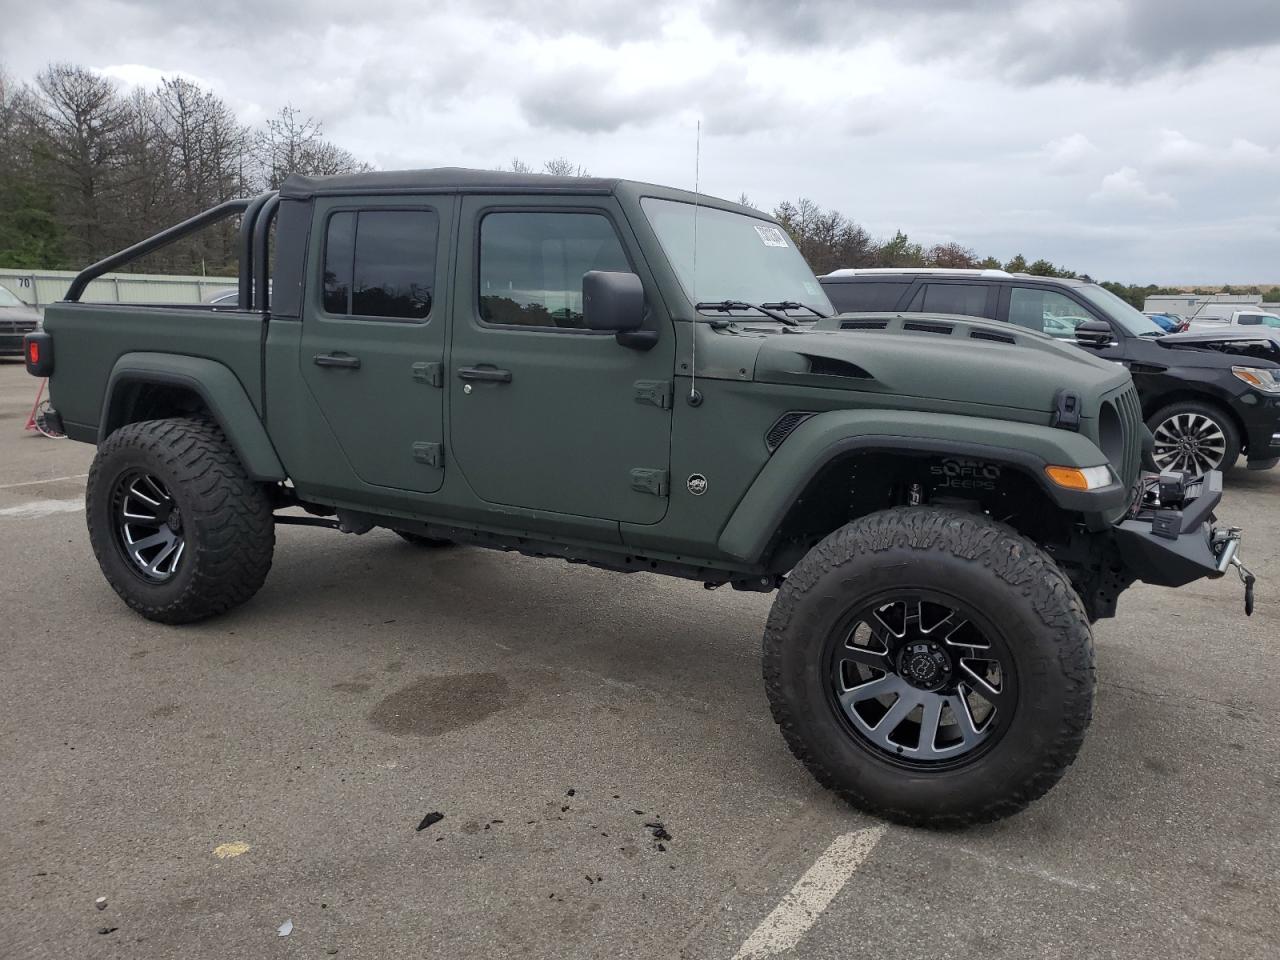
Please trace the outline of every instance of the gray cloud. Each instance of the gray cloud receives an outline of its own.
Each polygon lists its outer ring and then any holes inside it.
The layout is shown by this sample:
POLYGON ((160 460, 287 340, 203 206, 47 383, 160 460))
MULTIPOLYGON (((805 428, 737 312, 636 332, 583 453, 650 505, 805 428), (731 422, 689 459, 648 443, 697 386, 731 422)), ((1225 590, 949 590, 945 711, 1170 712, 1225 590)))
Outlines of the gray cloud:
POLYGON ((990 64, 1012 80, 1035 83, 1066 77, 1123 84, 1172 70, 1198 66, 1226 53, 1280 45, 1280 3, 1275 0, 1124 0, 1075 0, 1055 3, 1042 0, 919 0, 913 4, 896 0, 808 0, 710 0, 708 19, 717 26, 765 44, 797 48, 845 48, 874 40, 889 40, 903 56, 920 61, 941 58, 961 60, 981 69, 990 64))

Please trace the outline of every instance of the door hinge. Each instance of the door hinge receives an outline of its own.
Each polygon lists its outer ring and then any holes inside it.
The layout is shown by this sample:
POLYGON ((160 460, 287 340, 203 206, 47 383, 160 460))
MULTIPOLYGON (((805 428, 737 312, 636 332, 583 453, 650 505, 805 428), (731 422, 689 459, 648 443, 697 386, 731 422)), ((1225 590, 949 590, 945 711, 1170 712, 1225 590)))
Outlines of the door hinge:
POLYGON ((443 364, 439 362, 417 362, 412 365, 412 376, 415 381, 437 387, 443 387, 443 364))
POLYGON ((635 393, 634 398, 636 403, 652 405, 661 409, 669 409, 672 404, 672 385, 670 381, 642 380, 634 382, 635 393))
POLYGON ((630 473, 632 489, 638 492, 664 497, 668 495, 668 471, 661 469, 636 467, 631 469, 630 473))
POLYGON ((413 458, 418 462, 437 468, 443 467, 444 461, 443 444, 435 442, 416 442, 412 444, 413 458))

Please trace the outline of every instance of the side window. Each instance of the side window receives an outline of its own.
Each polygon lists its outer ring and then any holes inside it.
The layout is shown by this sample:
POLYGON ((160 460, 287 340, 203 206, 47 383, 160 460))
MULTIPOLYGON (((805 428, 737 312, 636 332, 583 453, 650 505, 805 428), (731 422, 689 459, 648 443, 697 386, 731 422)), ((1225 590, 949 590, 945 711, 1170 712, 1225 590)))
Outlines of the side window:
POLYGON ((1075 327, 1086 320, 1095 319, 1090 312, 1070 298, 1058 292, 1045 289, 1014 286, 1010 293, 1008 322, 1064 339, 1074 339, 1075 327))
POLYGON ((325 242, 323 304, 326 313, 364 318, 422 320, 430 315, 433 297, 438 227, 437 214, 428 210, 362 210, 336 213, 329 218, 325 242))
POLYGON ((834 306, 840 313, 881 311, 894 309, 911 284, 911 280, 891 281, 863 281, 843 282, 834 280, 823 285, 823 289, 834 306))
POLYGON ((966 283, 929 283, 924 286, 922 302, 918 294, 912 305, 912 309, 920 312, 952 314, 977 317, 990 317, 987 307, 989 285, 966 283), (917 301, 923 305, 917 306, 917 301))
POLYGON ((483 217, 480 228, 479 305, 481 319, 489 324, 583 329, 584 325, 582 306, 582 275, 593 270, 630 272, 631 267, 610 220, 600 213, 496 212, 483 217))

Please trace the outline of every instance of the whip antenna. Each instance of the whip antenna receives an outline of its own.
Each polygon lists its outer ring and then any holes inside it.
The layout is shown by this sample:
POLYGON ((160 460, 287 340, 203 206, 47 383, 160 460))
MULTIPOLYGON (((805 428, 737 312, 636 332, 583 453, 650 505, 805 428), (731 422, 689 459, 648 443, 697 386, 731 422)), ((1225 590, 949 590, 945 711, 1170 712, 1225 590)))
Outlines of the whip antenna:
POLYGON ((701 123, 700 118, 697 122, 695 145, 695 195, 693 216, 692 289, 694 308, 691 323, 690 393, 688 399, 691 405, 697 406, 701 401, 701 396, 696 389, 696 348, 698 321, 697 305, 698 301, 697 291, 698 216, 700 199, 700 135, 701 123))

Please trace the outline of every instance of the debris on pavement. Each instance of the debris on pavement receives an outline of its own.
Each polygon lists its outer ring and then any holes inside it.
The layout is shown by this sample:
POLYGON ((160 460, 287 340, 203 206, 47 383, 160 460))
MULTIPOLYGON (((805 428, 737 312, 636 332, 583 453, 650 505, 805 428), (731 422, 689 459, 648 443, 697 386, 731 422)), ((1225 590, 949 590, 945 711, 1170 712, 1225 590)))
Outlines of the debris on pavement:
POLYGON ((575 788, 571 788, 567 790, 566 796, 571 797, 575 796, 576 792, 575 788))
POLYGON ((443 813, 439 812, 431 812, 426 815, 419 824, 415 830, 421 831, 444 819, 443 813))
POLYGON ((97 932, 101 935, 107 935, 112 933, 118 930, 118 927, 100 927, 97 932))
POLYGON ((654 822, 647 822, 643 825, 651 831, 655 840, 662 841, 669 841, 673 839, 671 835, 659 820, 654 822))
POLYGON ((225 859, 237 857, 248 851, 252 847, 247 843, 240 840, 221 844, 214 848, 213 854, 220 859, 225 859))
POLYGON ((108 904, 106 897, 98 897, 95 901, 96 908, 100 911, 105 910, 108 904))
POLYGON ((293 924, 291 919, 286 919, 280 926, 277 931, 278 937, 286 937, 290 935, 293 929, 293 924))

